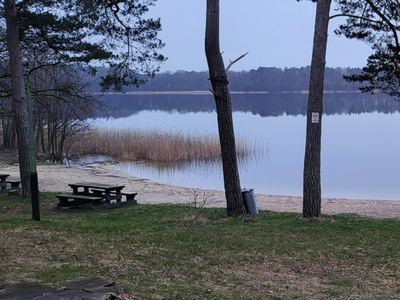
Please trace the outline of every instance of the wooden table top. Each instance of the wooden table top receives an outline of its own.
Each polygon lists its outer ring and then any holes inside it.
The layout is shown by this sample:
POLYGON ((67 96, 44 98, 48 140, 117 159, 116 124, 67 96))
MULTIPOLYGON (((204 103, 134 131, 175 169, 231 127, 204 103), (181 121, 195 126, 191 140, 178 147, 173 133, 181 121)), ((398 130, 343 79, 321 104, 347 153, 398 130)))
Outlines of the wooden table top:
POLYGON ((78 183, 73 183, 68 185, 71 187, 81 187, 101 189, 110 190, 117 189, 121 189, 125 187, 124 185, 116 185, 106 184, 87 182, 82 182, 78 183))

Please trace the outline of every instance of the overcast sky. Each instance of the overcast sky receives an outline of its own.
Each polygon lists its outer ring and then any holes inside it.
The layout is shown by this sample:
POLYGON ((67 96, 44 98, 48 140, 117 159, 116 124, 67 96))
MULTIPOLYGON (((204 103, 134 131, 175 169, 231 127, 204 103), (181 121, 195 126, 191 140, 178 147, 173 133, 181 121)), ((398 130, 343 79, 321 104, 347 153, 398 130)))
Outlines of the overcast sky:
MULTIPOLYGON (((234 65, 230 70, 237 71, 256 69, 260 67, 300 67, 310 65, 314 27, 316 4, 308 0, 298 2, 294 0, 220 0, 220 47, 223 54, 225 65, 248 51, 249 54, 234 65)), ((162 67, 161 72, 182 70, 189 71, 204 71, 208 70, 204 49, 206 11, 206 0, 158 0, 155 6, 150 7, 149 17, 160 17, 163 29, 158 36, 167 44, 162 52, 169 59, 162 67)), ((366 59, 371 52, 370 48, 361 42, 348 40, 343 37, 336 36, 333 31, 343 19, 336 18, 331 21, 328 43, 327 66, 332 67, 361 67, 365 65, 366 59)))

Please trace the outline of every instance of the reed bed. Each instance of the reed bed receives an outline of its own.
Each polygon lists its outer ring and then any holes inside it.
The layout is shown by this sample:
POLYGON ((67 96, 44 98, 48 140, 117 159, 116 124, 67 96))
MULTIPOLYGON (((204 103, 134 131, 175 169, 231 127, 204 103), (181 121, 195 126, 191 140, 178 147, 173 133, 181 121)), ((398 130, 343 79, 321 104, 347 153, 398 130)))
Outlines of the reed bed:
MULTIPOLYGON (((135 129, 99 129, 98 128, 82 135, 78 142, 74 144, 70 151, 70 154, 77 155, 104 155, 127 161, 148 161, 160 163, 170 163, 194 161, 212 161, 220 158, 221 154, 219 139, 218 135, 214 134, 205 134, 157 129, 147 129, 143 130, 135 129)), ((251 141, 247 138, 238 137, 236 141, 238 158, 242 159, 259 151, 257 143, 251 141)))

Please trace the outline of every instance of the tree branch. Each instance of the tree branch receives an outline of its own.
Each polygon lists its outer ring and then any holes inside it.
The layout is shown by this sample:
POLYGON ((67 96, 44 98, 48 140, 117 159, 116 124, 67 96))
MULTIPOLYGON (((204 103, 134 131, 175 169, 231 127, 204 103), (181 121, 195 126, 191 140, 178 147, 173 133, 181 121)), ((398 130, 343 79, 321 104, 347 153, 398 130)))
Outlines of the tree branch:
POLYGON ((359 19, 372 22, 380 22, 378 21, 377 21, 364 17, 361 16, 348 14, 343 13, 341 14, 336 14, 329 17, 329 19, 333 19, 339 17, 347 17, 352 18, 359 19))
POLYGON ((249 52, 248 52, 244 54, 239 57, 233 61, 230 61, 230 62, 225 71, 228 72, 228 71, 234 63, 235 63, 247 55, 249 52))
POLYGON ((398 38, 397 33, 397 29, 395 25, 391 23, 391 21, 380 11, 379 10, 371 0, 366 0, 366 1, 370 6, 373 11, 388 25, 393 33, 393 36, 395 40, 396 45, 396 49, 400 49, 399 39, 398 38))

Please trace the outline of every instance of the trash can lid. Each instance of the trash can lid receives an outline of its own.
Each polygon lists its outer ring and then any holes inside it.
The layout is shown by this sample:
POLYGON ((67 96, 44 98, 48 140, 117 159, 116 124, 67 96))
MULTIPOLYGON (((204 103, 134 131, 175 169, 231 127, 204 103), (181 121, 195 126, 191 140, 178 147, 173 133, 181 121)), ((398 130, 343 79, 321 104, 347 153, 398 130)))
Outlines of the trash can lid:
POLYGON ((242 192, 250 192, 254 190, 253 188, 248 189, 250 188, 244 188, 243 187, 242 192))

